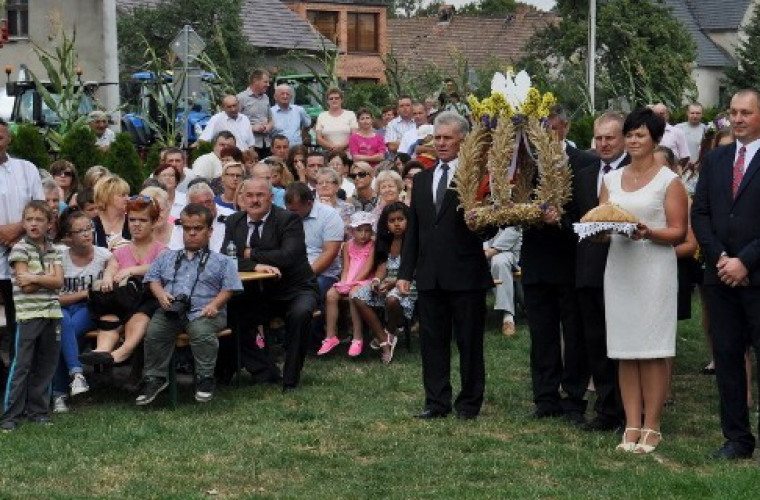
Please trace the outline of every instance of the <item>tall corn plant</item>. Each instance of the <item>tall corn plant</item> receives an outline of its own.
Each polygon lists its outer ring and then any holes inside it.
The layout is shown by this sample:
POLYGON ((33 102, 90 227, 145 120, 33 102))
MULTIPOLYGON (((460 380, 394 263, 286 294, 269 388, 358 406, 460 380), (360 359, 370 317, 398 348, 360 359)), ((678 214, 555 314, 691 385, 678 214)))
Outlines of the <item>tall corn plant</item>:
POLYGON ((78 56, 75 48, 76 30, 69 36, 65 31, 61 30, 61 43, 52 50, 47 50, 35 44, 34 49, 36 55, 47 73, 49 84, 45 84, 37 74, 30 72, 37 91, 47 107, 59 117, 60 123, 57 128, 46 130, 46 138, 51 150, 58 151, 64 135, 70 130, 83 125, 87 122, 88 116, 80 114, 80 107, 85 96, 85 89, 78 72, 78 56))
POLYGON ((156 103, 157 116, 140 116, 155 135, 156 142, 163 147, 176 147, 179 143, 182 123, 177 123, 176 117, 183 104, 181 95, 185 76, 183 72, 175 72, 180 76, 178 81, 167 82, 167 77, 175 67, 176 57, 168 52, 165 58, 160 58, 144 36, 142 40, 145 47, 144 56, 146 63, 145 68, 155 76, 155 81, 146 86, 149 98, 156 103))

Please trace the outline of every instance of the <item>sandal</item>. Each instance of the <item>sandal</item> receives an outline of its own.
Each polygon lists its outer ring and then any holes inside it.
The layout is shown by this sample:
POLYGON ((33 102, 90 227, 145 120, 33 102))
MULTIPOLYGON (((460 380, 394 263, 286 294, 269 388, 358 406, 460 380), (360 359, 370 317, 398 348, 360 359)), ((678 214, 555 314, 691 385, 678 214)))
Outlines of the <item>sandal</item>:
POLYGON ((662 439, 662 435, 660 432, 653 429, 645 428, 641 429, 642 434, 640 438, 633 451, 633 453, 640 454, 647 454, 655 451, 662 439), (650 435, 655 435, 658 439, 657 443, 653 445, 647 443, 648 439, 650 435))
POLYGON ((398 336, 391 334, 386 331, 387 339, 384 343, 379 344, 380 348, 388 346, 390 347, 390 352, 388 353, 383 352, 381 355, 381 359, 384 364, 390 364, 393 358, 396 345, 398 341, 398 336))
POLYGON ((623 435, 622 442, 616 446, 616 450, 627 452, 633 452, 637 445, 638 439, 634 441, 626 441, 627 433, 630 431, 634 432, 638 430, 639 434, 642 430, 641 428, 625 428, 623 435))

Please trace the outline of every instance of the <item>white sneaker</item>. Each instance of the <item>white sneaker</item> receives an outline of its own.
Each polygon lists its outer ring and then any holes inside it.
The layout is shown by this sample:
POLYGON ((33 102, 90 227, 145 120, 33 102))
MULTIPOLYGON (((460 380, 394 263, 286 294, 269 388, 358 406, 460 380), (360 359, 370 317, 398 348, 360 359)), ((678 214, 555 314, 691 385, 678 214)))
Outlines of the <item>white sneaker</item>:
POLYGON ((66 403, 66 395, 55 396, 53 402, 53 413, 68 413, 69 409, 66 403))
POLYGON ((73 377, 70 387, 71 396, 75 396, 82 393, 89 391, 89 387, 85 378, 82 373, 76 373, 73 377))

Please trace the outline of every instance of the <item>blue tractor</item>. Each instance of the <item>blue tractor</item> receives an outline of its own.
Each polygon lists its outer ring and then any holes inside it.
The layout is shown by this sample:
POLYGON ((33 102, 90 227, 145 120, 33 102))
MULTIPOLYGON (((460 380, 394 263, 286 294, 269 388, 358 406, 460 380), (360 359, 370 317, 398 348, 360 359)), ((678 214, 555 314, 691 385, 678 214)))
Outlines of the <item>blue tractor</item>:
MULTIPOLYGON (((155 127, 166 129, 164 121, 169 113, 161 113, 159 106, 171 111, 172 103, 167 101, 180 90, 172 88, 174 77, 172 72, 165 72, 159 79, 153 72, 143 71, 131 74, 131 81, 126 85, 124 102, 130 103, 129 112, 122 115, 122 130, 131 134, 137 146, 144 147, 150 146, 156 139, 155 127)), ((184 110, 184 101, 177 105, 174 112, 175 128, 180 135, 186 120, 188 145, 194 143, 214 113, 214 100, 211 86, 218 78, 212 73, 199 71, 190 75, 190 91, 189 110, 184 110)))

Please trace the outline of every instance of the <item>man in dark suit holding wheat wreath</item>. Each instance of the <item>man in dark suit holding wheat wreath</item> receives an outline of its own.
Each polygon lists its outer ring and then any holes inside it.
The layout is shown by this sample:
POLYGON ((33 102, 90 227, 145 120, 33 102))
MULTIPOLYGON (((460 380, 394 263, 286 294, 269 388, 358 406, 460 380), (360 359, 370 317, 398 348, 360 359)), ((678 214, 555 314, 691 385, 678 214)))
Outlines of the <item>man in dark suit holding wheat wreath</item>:
POLYGON ((411 280, 415 278, 419 296, 418 303, 425 402, 424 410, 416 417, 423 419, 446 417, 452 410, 452 390, 450 382, 450 349, 452 333, 455 337, 460 355, 461 390, 453 405, 460 419, 476 418, 482 405, 485 383, 485 372, 483 352, 483 338, 486 310, 486 291, 494 286, 484 253, 481 238, 467 227, 457 194, 450 187, 457 168, 460 145, 468 130, 468 122, 458 114, 444 111, 435 120, 434 140, 438 158, 435 168, 420 173, 414 177, 410 219, 404 244, 397 287, 402 294, 408 293, 411 280))

